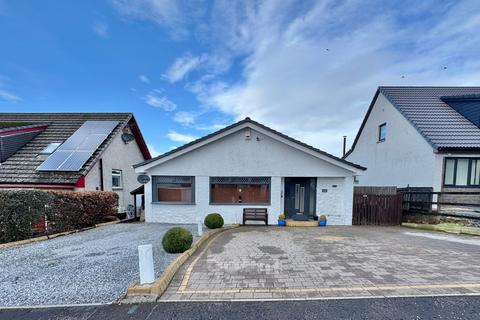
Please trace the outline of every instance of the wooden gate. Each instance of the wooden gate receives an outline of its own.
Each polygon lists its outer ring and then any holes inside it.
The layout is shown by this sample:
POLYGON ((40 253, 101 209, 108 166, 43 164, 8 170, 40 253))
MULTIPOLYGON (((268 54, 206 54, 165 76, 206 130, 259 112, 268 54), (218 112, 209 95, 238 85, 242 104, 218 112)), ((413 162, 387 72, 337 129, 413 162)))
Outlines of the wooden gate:
POLYGON ((402 209, 403 195, 397 192, 396 187, 355 187, 354 190, 353 213, 353 225, 397 225, 401 224, 402 218, 402 209))

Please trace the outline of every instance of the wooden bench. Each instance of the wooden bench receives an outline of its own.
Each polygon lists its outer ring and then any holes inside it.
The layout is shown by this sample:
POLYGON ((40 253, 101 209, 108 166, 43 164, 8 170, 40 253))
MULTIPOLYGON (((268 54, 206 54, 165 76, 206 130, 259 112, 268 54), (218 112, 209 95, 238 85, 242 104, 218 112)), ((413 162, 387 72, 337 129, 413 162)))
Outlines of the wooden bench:
POLYGON ((267 226, 268 226, 268 216, 267 209, 265 208, 244 208, 243 211, 243 224, 244 226, 247 220, 258 221, 264 221, 267 226))

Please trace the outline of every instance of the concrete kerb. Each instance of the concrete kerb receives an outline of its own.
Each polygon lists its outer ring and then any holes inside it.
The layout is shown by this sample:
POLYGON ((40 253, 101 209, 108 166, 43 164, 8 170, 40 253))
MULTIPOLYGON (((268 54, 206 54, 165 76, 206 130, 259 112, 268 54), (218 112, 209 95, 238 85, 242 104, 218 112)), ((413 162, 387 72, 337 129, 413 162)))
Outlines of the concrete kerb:
POLYGON ((480 228, 473 227, 451 226, 445 226, 441 224, 437 225, 429 224, 404 223, 403 223, 402 222, 402 226, 405 227, 423 230, 436 231, 444 232, 448 233, 457 234, 463 234, 467 235, 480 236, 480 228))
POLYGON ((16 241, 0 244, 0 249, 3 249, 32 243, 49 240, 52 239, 62 236, 80 232, 100 227, 119 223, 122 222, 119 220, 117 221, 108 222, 104 223, 96 224, 93 226, 80 229, 73 230, 49 235, 37 237, 23 240, 16 241))
POLYGON ((138 296, 150 296, 155 299, 161 296, 165 291, 176 273, 187 260, 208 240, 219 233, 239 227, 239 225, 233 225, 222 228, 210 230, 207 232, 194 243, 191 248, 183 253, 174 260, 153 283, 142 285, 136 283, 132 285, 127 289, 126 298, 138 296))

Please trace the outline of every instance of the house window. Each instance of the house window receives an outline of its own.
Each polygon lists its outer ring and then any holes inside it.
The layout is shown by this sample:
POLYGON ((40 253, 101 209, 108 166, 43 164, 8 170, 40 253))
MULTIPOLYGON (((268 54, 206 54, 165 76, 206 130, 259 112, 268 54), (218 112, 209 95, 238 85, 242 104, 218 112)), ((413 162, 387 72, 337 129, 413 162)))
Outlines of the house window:
POLYGON ((470 184, 473 185, 480 185, 480 159, 473 159, 471 160, 470 179, 470 184))
POLYGON ((152 176, 153 194, 153 201, 163 203, 184 203, 189 204, 194 203, 194 177, 190 176, 152 176))
POLYGON ((120 189, 123 187, 122 182, 122 171, 117 169, 113 169, 112 172, 112 189, 120 189))
POLYGON ((444 173, 444 186, 480 186, 480 159, 472 158, 448 158, 445 160, 444 173))
POLYGON ((385 141, 386 137, 386 123, 382 123, 384 124, 379 125, 378 132, 378 141, 381 142, 385 141))
POLYGON ((210 177, 210 203, 215 204, 270 204, 270 185, 271 181, 270 177, 210 177))

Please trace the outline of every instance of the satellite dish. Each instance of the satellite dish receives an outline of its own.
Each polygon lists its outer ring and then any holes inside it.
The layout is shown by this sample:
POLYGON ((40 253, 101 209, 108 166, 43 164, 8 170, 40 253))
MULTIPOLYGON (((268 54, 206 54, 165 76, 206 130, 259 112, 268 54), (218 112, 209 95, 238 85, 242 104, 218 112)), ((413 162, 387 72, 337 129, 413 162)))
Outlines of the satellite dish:
POLYGON ((124 143, 128 143, 134 140, 135 140, 135 139, 134 135, 133 135, 129 133, 123 133, 121 137, 124 142, 124 143))
POLYGON ((148 175, 144 174, 137 176, 137 181, 142 184, 145 184, 149 182, 150 181, 150 177, 148 175))

